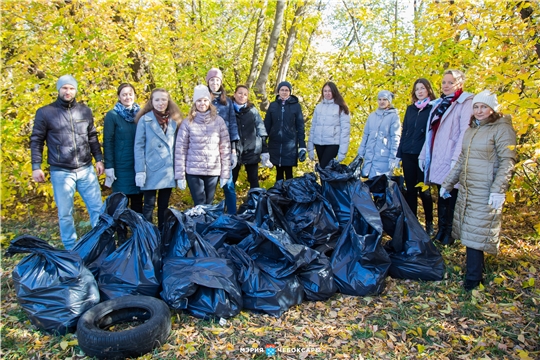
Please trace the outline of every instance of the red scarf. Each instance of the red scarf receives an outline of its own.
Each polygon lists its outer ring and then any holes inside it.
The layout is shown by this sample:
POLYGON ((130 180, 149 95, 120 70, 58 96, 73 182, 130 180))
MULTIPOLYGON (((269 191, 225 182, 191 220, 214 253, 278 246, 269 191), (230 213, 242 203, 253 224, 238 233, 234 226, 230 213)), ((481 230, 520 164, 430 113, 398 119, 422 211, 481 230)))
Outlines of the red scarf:
POLYGON ((164 132, 165 134, 168 126, 169 116, 170 115, 169 112, 162 113, 157 111, 154 109, 153 108, 153 112, 155 116, 158 123, 164 132))

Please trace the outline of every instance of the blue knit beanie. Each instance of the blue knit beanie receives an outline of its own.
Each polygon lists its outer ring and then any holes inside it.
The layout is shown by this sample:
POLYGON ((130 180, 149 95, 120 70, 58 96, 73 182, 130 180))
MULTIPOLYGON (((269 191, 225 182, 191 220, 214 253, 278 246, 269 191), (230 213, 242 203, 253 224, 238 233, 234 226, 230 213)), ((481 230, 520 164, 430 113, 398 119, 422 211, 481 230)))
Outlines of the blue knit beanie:
POLYGON ((58 80, 56 86, 57 90, 59 91, 61 87, 67 84, 72 85, 77 91, 77 82, 73 76, 69 75, 62 75, 58 80))

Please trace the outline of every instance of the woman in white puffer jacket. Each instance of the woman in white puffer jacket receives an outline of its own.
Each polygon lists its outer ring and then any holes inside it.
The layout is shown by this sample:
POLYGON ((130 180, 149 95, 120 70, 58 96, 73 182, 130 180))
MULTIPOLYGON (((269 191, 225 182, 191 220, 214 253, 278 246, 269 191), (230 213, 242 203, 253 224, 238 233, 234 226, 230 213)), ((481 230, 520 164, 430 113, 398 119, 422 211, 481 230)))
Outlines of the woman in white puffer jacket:
POLYGON ((349 145, 350 135, 350 117, 349 110, 342 96, 333 82, 328 82, 323 85, 322 92, 322 100, 316 107, 313 116, 308 144, 308 153, 311 160, 315 159, 314 149, 316 151, 320 166, 324 169, 335 156, 340 163, 346 157, 349 145))

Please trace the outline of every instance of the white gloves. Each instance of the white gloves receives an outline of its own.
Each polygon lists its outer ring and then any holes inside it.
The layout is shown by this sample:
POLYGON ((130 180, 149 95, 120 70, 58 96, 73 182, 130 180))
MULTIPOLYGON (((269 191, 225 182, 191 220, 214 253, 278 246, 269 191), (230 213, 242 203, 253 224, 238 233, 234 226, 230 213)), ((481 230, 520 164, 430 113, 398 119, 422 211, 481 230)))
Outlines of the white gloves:
POLYGON ((186 180, 177 180, 177 187, 182 190, 185 190, 186 188, 186 180))
POLYGON ((345 155, 339 154, 338 155, 337 160, 338 162, 342 162, 345 158, 345 155))
POLYGON ((262 162, 262 166, 269 168, 272 168, 273 166, 274 165, 270 162, 270 158, 269 153, 263 153, 261 154, 262 162))
POLYGON ((418 160, 418 164, 419 168, 423 171, 425 171, 425 160, 419 159, 418 160))
POLYGON ((309 159, 312 161, 314 161, 315 160, 314 151, 309 151, 308 154, 309 159))
POLYGON ((389 161, 389 165, 390 173, 392 173, 393 169, 398 168, 400 159, 398 158, 394 158, 396 159, 390 159, 389 161))
POLYGON ((238 157, 236 153, 237 152, 232 152, 231 155, 231 169, 234 169, 237 165, 238 161, 238 157))
POLYGON ((497 210, 501 210, 503 205, 505 201, 505 194, 495 193, 490 193, 488 203, 493 209, 497 210))
POLYGON ((140 173, 136 173, 135 181, 137 187, 143 187, 145 183, 146 179, 146 173, 144 172, 138 172, 140 173))
POLYGON ((453 169, 456 163, 456 161, 452 160, 451 163, 451 169, 453 169))
POLYGON ((196 205, 196 206, 192 208, 187 210, 184 214, 191 217, 202 215, 203 215, 206 213, 202 205, 196 205))
POLYGON ((114 168, 109 168, 111 169, 105 169, 106 178, 105 181, 105 186, 110 187, 111 187, 113 183, 117 178, 115 177, 115 173, 114 168))
POLYGON ((220 187, 222 188, 226 185, 229 180, 230 179, 226 178, 220 177, 219 183, 220 181, 220 187))
POLYGON ((446 199, 451 197, 450 193, 443 187, 441 186, 439 194, 441 198, 446 199))

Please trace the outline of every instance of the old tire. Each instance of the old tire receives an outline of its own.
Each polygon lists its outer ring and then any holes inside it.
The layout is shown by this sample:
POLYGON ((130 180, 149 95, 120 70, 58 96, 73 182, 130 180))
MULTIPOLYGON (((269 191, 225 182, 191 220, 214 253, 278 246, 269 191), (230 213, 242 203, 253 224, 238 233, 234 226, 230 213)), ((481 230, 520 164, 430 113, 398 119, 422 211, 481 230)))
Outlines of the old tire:
POLYGON ((171 317, 169 308, 162 300, 148 296, 134 296, 130 295, 106 301, 95 306, 84 313, 79 320, 77 326, 77 335, 79 345, 86 355, 104 359, 123 359, 127 357, 136 357, 149 352, 154 348, 163 345, 171 330, 171 317), (109 331, 110 327, 128 323, 145 321, 125 330, 109 331))

